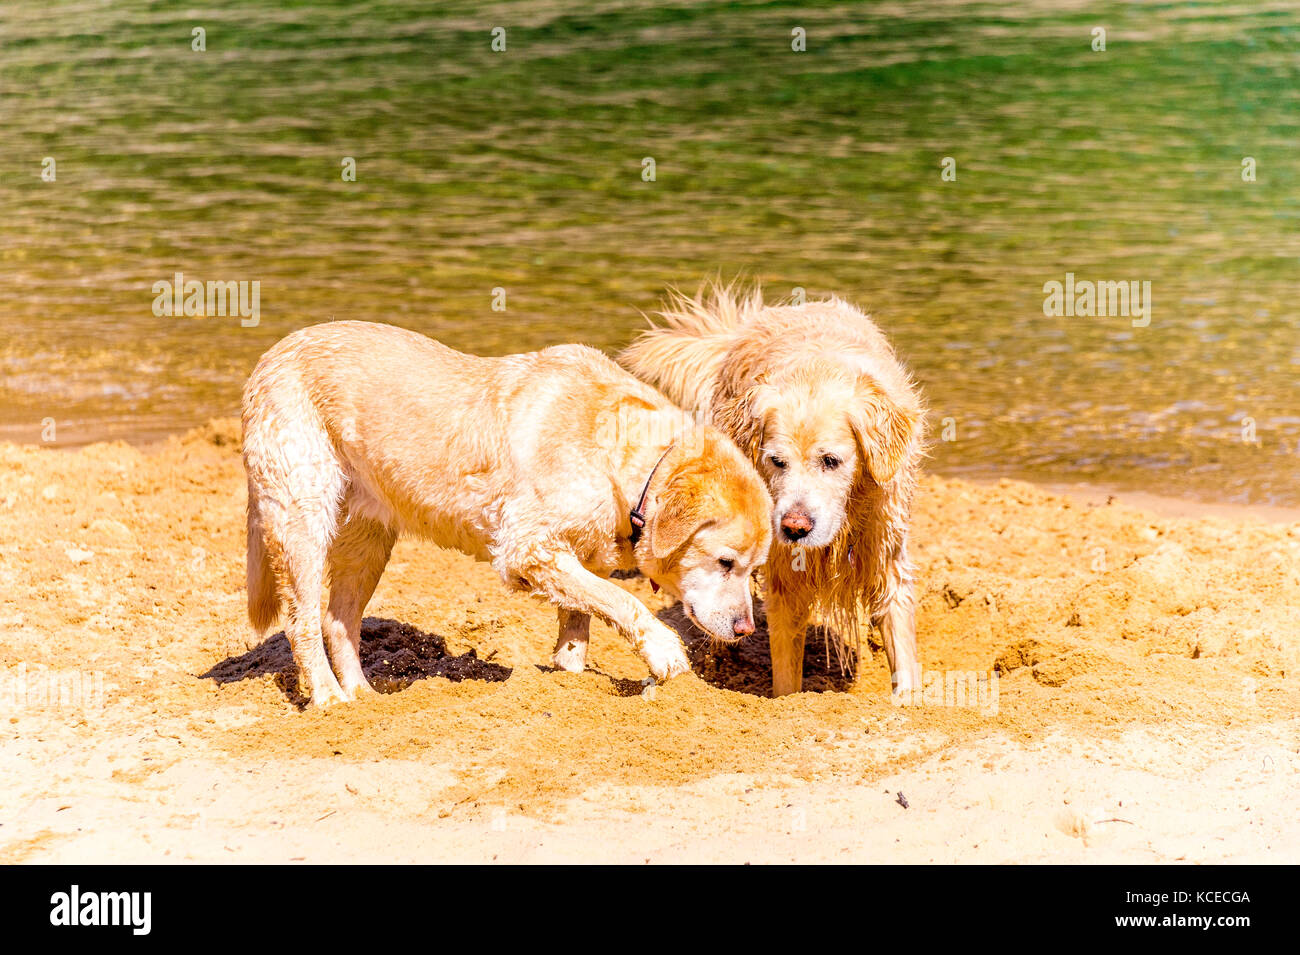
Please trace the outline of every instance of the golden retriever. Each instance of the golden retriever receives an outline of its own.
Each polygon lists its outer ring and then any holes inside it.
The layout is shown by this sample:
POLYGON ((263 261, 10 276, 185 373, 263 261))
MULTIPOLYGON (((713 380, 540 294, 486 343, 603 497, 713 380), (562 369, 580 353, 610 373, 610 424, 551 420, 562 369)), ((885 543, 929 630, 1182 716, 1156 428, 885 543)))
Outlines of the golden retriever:
POLYGON ((801 689, 805 630, 814 614, 856 647, 862 618, 879 624, 896 693, 920 687, 920 672, 916 649, 913 566, 907 555, 910 507, 924 450, 924 413, 918 390, 878 327, 862 312, 838 298, 796 305, 765 306, 759 291, 742 298, 726 287, 690 298, 674 292, 662 317, 665 323, 642 334, 619 358, 623 365, 685 408, 702 410, 750 455, 764 477, 774 500, 773 529, 776 543, 764 575, 773 672, 773 693, 779 696, 801 689))
POLYGON ((700 424, 596 350, 575 344, 493 359, 462 354, 419 334, 392 326, 351 321, 319 325, 292 333, 261 357, 243 395, 244 461, 248 477, 248 591, 250 620, 263 633, 286 605, 285 628, 304 687, 316 706, 344 700, 370 689, 359 659, 360 623, 399 532, 414 534, 490 562, 507 586, 548 599, 559 608, 559 636, 553 661, 563 669, 581 671, 585 666, 590 615, 606 620, 629 640, 659 680, 690 670, 679 636, 609 577, 613 571, 636 569, 681 601, 692 620, 716 639, 730 642, 754 631, 750 573, 765 560, 770 544, 770 495, 751 463, 722 432, 700 424), (331 588, 322 631, 320 604, 326 574, 331 588))

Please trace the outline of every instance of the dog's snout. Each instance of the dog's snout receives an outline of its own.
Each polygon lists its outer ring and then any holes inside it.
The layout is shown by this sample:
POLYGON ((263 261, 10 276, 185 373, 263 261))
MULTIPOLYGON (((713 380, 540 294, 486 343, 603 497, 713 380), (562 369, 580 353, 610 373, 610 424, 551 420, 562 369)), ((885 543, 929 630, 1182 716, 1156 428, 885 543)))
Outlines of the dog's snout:
POLYGON ((791 541, 797 541, 805 537, 812 531, 814 523, 808 512, 804 507, 797 505, 787 511, 781 519, 781 529, 784 536, 791 541))
POLYGON ((745 637, 754 633, 755 627, 753 621, 749 616, 734 619, 732 627, 733 633, 737 638, 745 637))

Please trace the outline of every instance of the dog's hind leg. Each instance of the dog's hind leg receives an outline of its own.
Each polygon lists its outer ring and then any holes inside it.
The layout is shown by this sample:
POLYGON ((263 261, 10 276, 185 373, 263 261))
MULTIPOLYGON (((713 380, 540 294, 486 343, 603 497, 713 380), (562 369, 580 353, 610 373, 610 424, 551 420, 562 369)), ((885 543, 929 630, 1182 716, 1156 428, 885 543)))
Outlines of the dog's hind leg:
MULTIPOLYGON (((336 527, 345 478, 342 469, 330 451, 325 435, 308 429, 283 429, 273 436, 278 453, 273 457, 259 453, 246 456, 251 480, 256 480, 263 491, 258 507, 280 601, 285 610, 284 627, 299 673, 299 685, 309 694, 312 705, 320 706, 346 700, 327 660, 321 627, 321 599, 328 548, 336 527)), ((271 445, 263 440, 259 447, 271 445)))
POLYGON ((351 516, 343 522, 329 550, 330 598, 324 626, 331 661, 343 694, 350 699, 372 689, 364 675, 359 654, 361 621, 365 607, 371 598, 389 559, 396 533, 379 521, 351 516))
POLYGON ((559 607, 558 611, 559 623, 559 637, 555 648, 553 660, 555 666, 566 671, 580 673, 585 671, 589 639, 590 614, 559 607))
POLYGON ((778 697, 801 690, 806 632, 810 614, 807 602, 793 595, 785 595, 769 592, 766 604, 766 612, 772 664, 773 696, 778 697))
POLYGON ((322 636, 320 605, 326 557, 326 540, 312 533, 304 533, 302 528, 292 528, 285 534, 278 561, 277 576, 283 605, 287 608, 285 615, 285 632, 298 667, 300 687, 307 692, 313 705, 322 706, 347 700, 329 665, 322 636))

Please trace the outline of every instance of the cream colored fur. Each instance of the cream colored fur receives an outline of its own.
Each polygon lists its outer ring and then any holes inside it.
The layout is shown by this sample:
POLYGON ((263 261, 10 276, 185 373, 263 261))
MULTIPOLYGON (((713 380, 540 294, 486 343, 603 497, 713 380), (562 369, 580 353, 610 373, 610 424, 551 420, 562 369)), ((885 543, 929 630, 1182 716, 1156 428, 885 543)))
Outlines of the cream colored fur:
POLYGON ((862 624, 879 623, 896 691, 918 687, 921 674, 916 650, 913 567, 907 552, 910 509, 923 453, 924 413, 918 391, 880 330, 865 314, 839 298, 796 305, 764 305, 759 291, 742 297, 729 288, 716 288, 691 298, 674 292, 658 326, 642 334, 620 357, 621 364, 686 408, 705 411, 709 420, 726 430, 757 465, 774 498, 774 546, 764 575, 775 695, 800 690, 806 626, 816 615, 856 648, 862 624), (786 537, 787 523, 795 533, 809 527, 802 541, 786 537))
POLYGON ((659 680, 690 668, 679 637, 609 576, 612 571, 638 569, 680 600, 695 622, 719 640, 732 640, 753 630, 750 575, 768 554, 771 500, 751 463, 718 430, 701 425, 594 349, 572 344, 498 359, 464 355, 413 332, 381 324, 338 322, 296 331, 267 352, 250 377, 243 396, 244 458, 248 476, 248 587, 250 620, 259 631, 271 626, 283 605, 285 629, 306 690, 316 705, 347 699, 369 688, 359 659, 360 621, 399 533, 414 534, 491 562, 507 586, 531 592, 557 605, 560 631, 553 660, 566 670, 585 667, 590 615, 606 620, 630 640, 659 680), (651 473, 645 533, 633 549, 629 515, 651 473), (329 604, 322 626, 320 604, 324 577, 330 580, 329 604))

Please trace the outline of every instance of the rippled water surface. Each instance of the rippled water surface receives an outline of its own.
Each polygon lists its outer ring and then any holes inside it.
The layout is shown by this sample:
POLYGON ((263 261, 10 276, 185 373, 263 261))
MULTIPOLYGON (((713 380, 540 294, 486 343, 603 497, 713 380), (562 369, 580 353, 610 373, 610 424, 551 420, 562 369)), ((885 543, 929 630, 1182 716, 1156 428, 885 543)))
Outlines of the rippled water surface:
POLYGON ((209 9, 169 3, 7 1, 0 19, 0 437, 38 442, 50 417, 60 445, 114 437, 145 441, 237 409, 240 386, 261 351, 293 328, 334 318, 394 321, 484 354, 580 339, 612 350, 629 340, 666 285, 744 273, 783 297, 795 287, 847 295, 879 318, 924 386, 934 413, 933 467, 939 471, 1101 483, 1224 500, 1300 504, 1300 307, 1300 9, 1293 3, 989 4, 963 2, 806 4, 287 2, 236 0, 209 9), (155 317, 153 285, 180 272, 188 279, 260 282, 260 319, 155 317), (1082 279, 1151 282, 1152 318, 1044 316, 1044 284, 1070 272, 1082 279), (807 52, 790 50, 793 27, 807 31, 807 52), (357 182, 341 180, 343 157, 356 159, 357 182), (941 179, 943 157, 956 159, 957 181, 941 179), (642 158, 655 158, 656 182, 642 181, 642 158), (1106 52, 1091 49, 1095 26, 1106 28, 1106 52), (206 52, 192 50, 192 28, 206 30, 206 52), (507 50, 490 49, 496 26, 506 28, 507 50), (1243 157, 1255 159, 1256 182, 1242 181, 1243 157), (491 308, 496 287, 506 289, 506 311, 491 308), (45 157, 55 160, 55 181, 41 178, 45 157))

